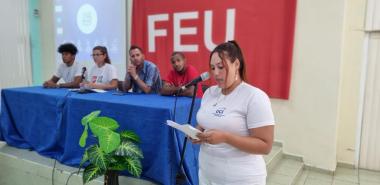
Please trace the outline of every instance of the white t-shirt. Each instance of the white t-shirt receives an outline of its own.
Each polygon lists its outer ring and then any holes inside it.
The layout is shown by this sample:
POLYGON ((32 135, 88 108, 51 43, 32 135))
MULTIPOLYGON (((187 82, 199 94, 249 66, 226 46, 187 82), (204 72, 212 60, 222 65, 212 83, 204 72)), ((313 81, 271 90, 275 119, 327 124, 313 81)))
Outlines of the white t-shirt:
POLYGON ((74 61, 74 63, 70 66, 68 66, 64 63, 60 63, 57 69, 55 76, 59 78, 64 80, 65 83, 73 82, 75 77, 83 75, 82 74, 82 67, 81 65, 74 61))
MULTIPOLYGON (((201 107, 197 114, 197 120, 199 125, 203 127, 205 131, 212 129, 227 131, 236 135, 245 136, 249 136, 249 129, 272 125, 275 123, 270 101, 265 92, 242 81, 229 95, 223 95, 220 88, 216 86, 209 87, 202 98, 201 107)), ((206 143, 201 145, 200 162, 200 168, 210 176, 219 176, 224 173, 229 174, 229 180, 234 181, 233 179, 244 178, 244 176, 266 175, 266 167, 262 155, 256 155, 244 152, 226 143, 217 144, 216 145, 206 143), (215 170, 208 169, 213 165, 211 161, 203 159, 205 155, 215 158, 214 162, 223 161, 229 165, 224 167, 226 168, 215 170), (245 167, 249 165, 249 170, 245 167), (234 178, 234 174, 238 174, 234 178)))
POLYGON ((113 65, 106 63, 104 63, 106 64, 99 68, 96 64, 92 67, 88 76, 87 81, 100 84, 106 84, 110 83, 113 79, 117 79, 117 74, 116 69, 113 65))

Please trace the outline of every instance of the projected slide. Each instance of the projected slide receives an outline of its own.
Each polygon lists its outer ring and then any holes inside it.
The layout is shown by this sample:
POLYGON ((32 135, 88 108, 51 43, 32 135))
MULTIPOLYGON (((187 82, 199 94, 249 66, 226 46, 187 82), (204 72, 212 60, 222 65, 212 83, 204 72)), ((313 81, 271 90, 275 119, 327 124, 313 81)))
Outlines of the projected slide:
MULTIPOLYGON (((107 47, 111 60, 116 67, 125 63, 125 55, 126 51, 125 47, 126 39, 126 8, 124 0, 55 0, 54 12, 55 18, 55 24, 56 46, 66 42, 72 42, 77 46, 79 51, 75 60, 86 63, 89 68, 92 64, 92 57, 89 56, 92 52, 92 48, 97 45, 102 45, 107 47)), ((61 62, 61 57, 57 52, 57 61, 61 62)))

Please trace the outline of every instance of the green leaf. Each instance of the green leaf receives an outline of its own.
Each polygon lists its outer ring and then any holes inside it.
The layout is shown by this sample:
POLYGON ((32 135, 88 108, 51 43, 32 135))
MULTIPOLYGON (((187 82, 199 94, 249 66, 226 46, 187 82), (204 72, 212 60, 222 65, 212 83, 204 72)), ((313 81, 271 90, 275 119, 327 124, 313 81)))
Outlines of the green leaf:
POLYGON ((128 168, 128 164, 126 163, 118 162, 120 163, 116 163, 110 166, 109 169, 112 170, 124 171, 125 170, 128 168))
MULTIPOLYGON (((105 135, 109 134, 109 131, 113 131, 114 130, 110 129, 115 127, 111 122, 110 126, 107 122, 102 122, 105 120, 101 118, 94 118, 89 124, 91 130, 95 136, 99 137, 103 137, 105 135)), ((118 126, 117 124, 116 126, 117 126, 116 129, 118 126)), ((114 123, 118 124, 116 122, 114 123)))
POLYGON ((79 141, 79 144, 82 148, 85 147, 86 143, 86 140, 88 136, 88 125, 86 124, 82 134, 79 141))
POLYGON ((83 126, 84 126, 93 119, 97 117, 101 112, 100 110, 96 110, 98 111, 94 111, 82 118, 81 122, 83 126))
POLYGON ((88 157, 91 163, 95 165, 101 169, 104 170, 106 170, 109 162, 109 160, 106 155, 101 148, 99 148, 96 144, 88 149, 88 157))
POLYGON ((105 172, 106 171, 99 168, 99 167, 93 164, 90 164, 90 165, 86 167, 83 173, 83 184, 85 184, 94 179, 104 174, 105 172))
POLYGON ((87 149, 84 151, 84 153, 81 160, 79 168, 81 168, 84 163, 89 160, 87 149))
POLYGON ((120 134, 112 131, 110 130, 105 130, 104 134, 98 137, 99 141, 100 147, 104 152, 108 154, 109 153, 113 151, 119 147, 120 143, 120 134))
POLYGON ((134 176, 136 177, 140 177, 142 171, 142 167, 139 159, 135 158, 126 158, 125 160, 127 165, 127 169, 129 173, 130 173, 134 176))
POLYGON ((110 166, 115 164, 118 163, 123 160, 123 157, 115 156, 116 155, 111 155, 109 159, 110 163, 110 166))
POLYGON ((110 160, 109 169, 118 170, 122 171, 126 169, 127 167, 126 161, 125 158, 127 157, 112 155, 110 158, 110 160))
POLYGON ((106 128, 114 131, 118 128, 119 128, 119 125, 116 120, 113 119, 108 117, 98 117, 94 118, 94 119, 89 122, 91 122, 95 124, 100 127, 106 128))
POLYGON ((139 144, 140 140, 139 136, 132 131, 122 131, 120 134, 122 139, 125 140, 130 140, 134 142, 138 142, 139 144))
POLYGON ((140 150, 138 146, 133 143, 129 141, 123 141, 117 149, 116 148, 115 155, 120 156, 126 156, 134 158, 143 158, 143 154, 141 150, 140 150))

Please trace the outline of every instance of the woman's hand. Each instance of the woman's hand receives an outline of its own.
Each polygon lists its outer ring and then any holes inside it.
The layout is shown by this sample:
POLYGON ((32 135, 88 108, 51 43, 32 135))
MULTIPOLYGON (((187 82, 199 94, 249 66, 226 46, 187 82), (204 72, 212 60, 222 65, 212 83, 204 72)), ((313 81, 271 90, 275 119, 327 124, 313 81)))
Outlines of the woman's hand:
POLYGON ((84 88, 84 86, 89 82, 82 82, 78 85, 82 88, 84 88))
POLYGON ((194 144, 201 144, 205 142, 199 139, 194 139, 189 136, 187 136, 190 141, 194 144))
MULTIPOLYGON (((198 135, 200 134, 197 134, 197 136, 199 139, 194 139, 188 136, 187 136, 193 144, 201 144, 205 142, 204 140, 200 139, 200 137, 198 135)), ((196 129, 200 130, 202 133, 203 133, 205 129, 201 126, 198 124, 196 127, 196 129)))
POLYGON ((87 89, 95 88, 95 83, 89 82, 81 82, 80 84, 80 88, 87 89))
POLYGON ((227 139, 228 135, 228 133, 220 130, 208 130, 206 131, 197 135, 200 140, 200 142, 212 144, 216 144, 225 143, 227 139))
POLYGON ((97 88, 95 83, 89 82, 84 86, 88 86, 87 87, 92 89, 94 88, 97 88))

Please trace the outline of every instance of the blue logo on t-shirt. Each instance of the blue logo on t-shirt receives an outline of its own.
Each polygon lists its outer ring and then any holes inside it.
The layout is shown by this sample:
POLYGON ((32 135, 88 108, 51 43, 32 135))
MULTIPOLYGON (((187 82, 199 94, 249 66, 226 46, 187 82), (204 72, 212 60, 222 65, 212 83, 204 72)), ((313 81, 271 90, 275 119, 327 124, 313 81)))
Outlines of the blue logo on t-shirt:
POLYGON ((224 116, 224 112, 226 108, 225 107, 221 107, 221 108, 216 109, 215 113, 212 114, 217 117, 221 117, 224 116))

